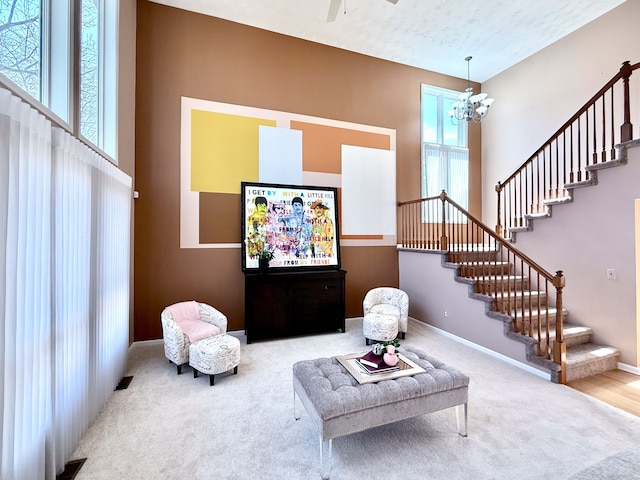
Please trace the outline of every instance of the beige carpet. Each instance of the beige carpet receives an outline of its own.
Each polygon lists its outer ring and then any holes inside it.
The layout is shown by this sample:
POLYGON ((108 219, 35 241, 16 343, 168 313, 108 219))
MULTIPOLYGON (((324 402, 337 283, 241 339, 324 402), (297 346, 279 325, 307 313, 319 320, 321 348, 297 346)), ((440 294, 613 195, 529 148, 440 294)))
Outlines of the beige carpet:
MULTIPOLYGON (((216 376, 216 385, 210 388, 208 377, 193 378, 190 367, 180 377, 164 357, 161 342, 142 342, 131 347, 128 374, 134 377, 128 389, 115 392, 77 448, 73 458, 88 457, 76 480, 223 479, 227 480, 286 479, 319 479, 319 439, 305 411, 297 422, 293 419, 291 368, 295 361, 367 350, 361 332, 361 319, 348 319, 347 332, 246 344, 242 331, 233 333, 241 339, 242 357, 237 375, 216 376)), ((466 439, 457 434, 454 408, 336 439, 333 443, 332 480, 393 479, 470 479, 565 479, 610 457, 640 444, 640 419, 565 386, 556 385, 453 340, 413 320, 403 344, 418 347, 470 375, 469 435, 466 439)))

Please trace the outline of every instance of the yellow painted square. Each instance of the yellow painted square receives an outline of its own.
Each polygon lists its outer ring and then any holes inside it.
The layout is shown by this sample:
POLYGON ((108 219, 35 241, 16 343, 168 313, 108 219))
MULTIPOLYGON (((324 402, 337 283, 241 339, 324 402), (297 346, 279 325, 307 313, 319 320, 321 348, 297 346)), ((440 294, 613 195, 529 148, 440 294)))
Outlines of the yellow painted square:
POLYGON ((275 126, 276 122, 271 120, 206 111, 193 109, 191 113, 191 190, 199 192, 226 193, 240 194, 240 181, 259 181, 259 125, 275 126))

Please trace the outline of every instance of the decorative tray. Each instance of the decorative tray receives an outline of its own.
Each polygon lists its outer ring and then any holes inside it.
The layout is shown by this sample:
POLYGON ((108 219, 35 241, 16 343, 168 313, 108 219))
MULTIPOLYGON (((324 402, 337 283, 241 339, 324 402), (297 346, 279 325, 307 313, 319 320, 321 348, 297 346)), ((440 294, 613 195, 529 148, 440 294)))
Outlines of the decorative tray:
POLYGON ((425 372, 424 369, 400 353, 397 354, 399 361, 398 363, 399 369, 391 372, 371 373, 368 372, 355 360, 368 352, 360 352, 336 357, 336 358, 341 365, 361 384, 370 383, 374 383, 385 380, 390 380, 405 376, 411 376, 416 374, 425 372))

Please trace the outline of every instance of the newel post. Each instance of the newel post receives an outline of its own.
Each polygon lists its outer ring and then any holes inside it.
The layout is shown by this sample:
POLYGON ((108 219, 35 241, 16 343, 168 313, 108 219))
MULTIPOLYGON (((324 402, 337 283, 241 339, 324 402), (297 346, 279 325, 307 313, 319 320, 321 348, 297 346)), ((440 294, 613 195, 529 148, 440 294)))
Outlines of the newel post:
POLYGON ((496 233, 500 236, 502 237, 501 213, 500 204, 501 206, 501 197, 502 185, 500 181, 499 180, 495 188, 495 189, 497 193, 497 223, 495 229, 496 233))
POLYGON ((404 232, 405 224, 403 214, 404 214, 404 210, 401 202, 397 202, 396 205, 398 209, 398 214, 399 222, 400 226, 398 230, 397 241, 399 246, 405 247, 404 242, 404 232))
POLYGON ((632 70, 629 61, 625 61, 622 65, 620 72, 623 78, 623 93, 624 97, 623 114, 624 118, 623 123, 621 126, 621 142, 629 141, 633 139, 632 125, 630 115, 629 85, 629 78, 632 74, 632 70))
POLYGON ((440 250, 448 250, 448 239, 446 233, 446 210, 445 203, 447 196, 445 190, 442 190, 440 196, 439 196, 442 203, 442 214, 441 227, 440 246, 440 250))
POLYGON ((563 306, 562 295, 562 291, 565 285, 565 281, 562 270, 558 270, 553 280, 553 284, 556 289, 556 329, 555 327, 556 336, 554 344, 554 362, 560 366, 560 370, 558 376, 558 384, 566 384, 566 345, 563 336, 563 317, 562 312, 563 306))

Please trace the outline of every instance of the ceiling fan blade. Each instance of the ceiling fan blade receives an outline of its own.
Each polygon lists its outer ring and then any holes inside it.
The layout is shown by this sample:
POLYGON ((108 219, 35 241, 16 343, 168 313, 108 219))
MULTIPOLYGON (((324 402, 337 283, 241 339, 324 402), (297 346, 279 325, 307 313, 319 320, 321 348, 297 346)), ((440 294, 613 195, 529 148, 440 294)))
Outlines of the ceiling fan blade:
POLYGON ((389 2, 395 5, 396 4, 398 3, 398 0, 386 0, 389 2))
POLYGON ((330 4, 327 18, 327 22, 331 22, 335 21, 342 2, 342 0, 331 0, 330 4))

